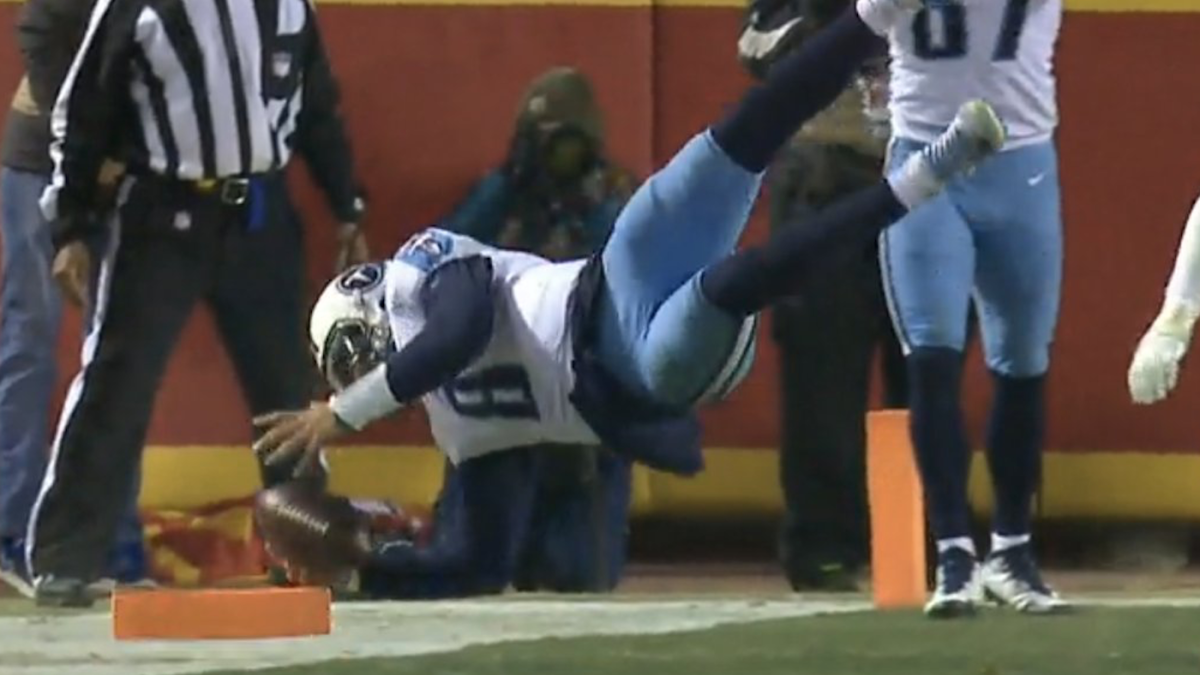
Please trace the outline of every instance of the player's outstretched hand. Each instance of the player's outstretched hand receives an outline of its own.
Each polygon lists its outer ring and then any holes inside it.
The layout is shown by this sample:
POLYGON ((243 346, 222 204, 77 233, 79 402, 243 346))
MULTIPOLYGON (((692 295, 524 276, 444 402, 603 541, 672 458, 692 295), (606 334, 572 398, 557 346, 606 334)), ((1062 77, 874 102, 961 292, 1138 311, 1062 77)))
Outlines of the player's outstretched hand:
POLYGON ((1195 317, 1192 312, 1177 308, 1168 307, 1163 310, 1139 342, 1129 369, 1127 377, 1130 394, 1134 402, 1145 405, 1165 399, 1177 384, 1181 362, 1188 349, 1195 317))
POLYGON ((319 462, 321 448, 329 442, 348 432, 349 428, 341 422, 327 403, 318 401, 305 411, 285 411, 269 413, 254 418, 253 423, 264 432, 252 448, 262 462, 270 467, 295 462, 297 475, 302 475, 314 469, 319 462))

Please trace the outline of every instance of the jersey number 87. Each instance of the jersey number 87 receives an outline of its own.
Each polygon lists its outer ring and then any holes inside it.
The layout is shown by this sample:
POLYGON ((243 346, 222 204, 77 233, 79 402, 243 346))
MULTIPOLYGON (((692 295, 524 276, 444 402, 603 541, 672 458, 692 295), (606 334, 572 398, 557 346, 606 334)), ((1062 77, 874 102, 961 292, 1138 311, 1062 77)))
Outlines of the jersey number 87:
MULTIPOLYGON (((966 56, 968 44, 967 6, 951 0, 944 0, 936 4, 931 4, 918 12, 913 21, 914 53, 920 58, 927 60, 961 59, 966 56)), ((1005 11, 993 53, 993 61, 1010 61, 1015 59, 1024 27, 1030 0, 987 0, 997 2, 1006 1, 1005 11)))

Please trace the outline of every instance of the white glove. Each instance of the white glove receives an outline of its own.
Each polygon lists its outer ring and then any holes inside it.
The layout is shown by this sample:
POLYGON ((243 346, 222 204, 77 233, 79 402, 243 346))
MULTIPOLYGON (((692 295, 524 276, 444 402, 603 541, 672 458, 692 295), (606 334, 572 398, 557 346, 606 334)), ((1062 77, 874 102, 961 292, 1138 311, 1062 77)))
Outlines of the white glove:
POLYGON ((1195 310, 1176 305, 1165 307, 1141 339, 1135 352, 1127 377, 1130 394, 1135 403, 1145 405, 1164 400, 1177 384, 1181 361, 1188 350, 1193 325, 1196 319, 1195 310))

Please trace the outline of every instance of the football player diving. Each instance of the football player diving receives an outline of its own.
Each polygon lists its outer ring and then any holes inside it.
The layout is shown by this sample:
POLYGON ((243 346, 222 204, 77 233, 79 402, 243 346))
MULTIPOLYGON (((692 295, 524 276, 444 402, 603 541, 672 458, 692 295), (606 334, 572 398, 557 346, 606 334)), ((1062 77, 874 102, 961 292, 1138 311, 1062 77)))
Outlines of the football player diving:
MULTIPOLYGON (((967 102, 945 133, 872 186, 836 204, 803 228, 787 228, 762 245, 736 250, 759 189, 762 175, 774 155, 803 123, 831 103, 851 82, 862 62, 883 48, 880 35, 921 7, 921 0, 860 0, 835 21, 776 60, 764 82, 750 89, 731 113, 687 142, 671 161, 642 185, 618 217, 609 243, 592 258, 555 264, 532 255, 497 249, 436 228, 417 233, 389 260, 348 270, 328 285, 311 314, 311 334, 318 363, 336 394, 306 410, 277 412, 256 420, 266 430, 254 449, 269 462, 317 462, 318 448, 421 400, 438 446, 461 471, 464 491, 476 489, 476 477, 503 470, 503 449, 531 443, 598 444, 656 469, 690 475, 702 469, 701 438, 695 407, 725 397, 745 376, 753 360, 757 314, 780 297, 799 293, 822 271, 858 255, 888 226, 1002 147, 1007 134, 986 102, 967 102)), ((465 514, 470 533, 457 564, 477 565, 489 591, 502 591, 513 568, 515 551, 495 551, 520 523, 518 497, 497 491, 465 514)), ((353 560, 365 592, 386 596, 402 581, 438 572, 427 549, 396 541, 363 542, 353 560)))

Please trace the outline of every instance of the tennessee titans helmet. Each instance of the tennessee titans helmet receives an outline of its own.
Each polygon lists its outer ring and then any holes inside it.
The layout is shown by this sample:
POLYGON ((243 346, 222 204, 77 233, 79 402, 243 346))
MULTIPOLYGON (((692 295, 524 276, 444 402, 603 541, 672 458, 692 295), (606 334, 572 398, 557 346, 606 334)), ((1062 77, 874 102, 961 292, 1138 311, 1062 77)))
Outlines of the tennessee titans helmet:
POLYGON ((320 296, 310 315, 310 336, 313 353, 322 374, 334 391, 341 391, 384 361, 393 349, 392 333, 385 306, 385 265, 381 263, 368 263, 349 268, 329 283, 320 296))

